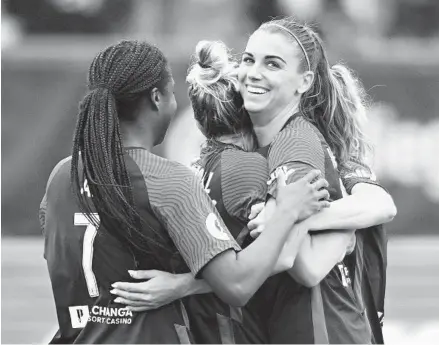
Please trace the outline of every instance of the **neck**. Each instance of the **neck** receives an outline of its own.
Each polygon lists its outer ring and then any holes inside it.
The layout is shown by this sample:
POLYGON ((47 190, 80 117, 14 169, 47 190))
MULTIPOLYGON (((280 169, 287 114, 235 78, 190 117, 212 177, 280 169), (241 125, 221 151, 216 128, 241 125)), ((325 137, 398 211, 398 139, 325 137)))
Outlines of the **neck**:
POLYGON ((145 149, 151 151, 154 146, 155 138, 150 127, 145 128, 140 124, 134 123, 136 124, 130 124, 122 123, 120 124, 122 140, 124 147, 140 147, 145 149))
POLYGON ((237 146, 247 151, 253 151, 253 141, 250 134, 249 135, 245 134, 231 134, 229 135, 225 135, 217 137, 215 139, 220 142, 227 144, 232 144, 237 146))
POLYGON ((281 130, 290 117, 298 111, 298 105, 297 100, 289 104, 282 110, 278 112, 275 116, 271 116, 268 114, 261 113, 253 114, 249 112, 250 117, 252 121, 254 130, 257 138, 259 147, 263 147, 268 145, 272 142, 274 138, 281 130))

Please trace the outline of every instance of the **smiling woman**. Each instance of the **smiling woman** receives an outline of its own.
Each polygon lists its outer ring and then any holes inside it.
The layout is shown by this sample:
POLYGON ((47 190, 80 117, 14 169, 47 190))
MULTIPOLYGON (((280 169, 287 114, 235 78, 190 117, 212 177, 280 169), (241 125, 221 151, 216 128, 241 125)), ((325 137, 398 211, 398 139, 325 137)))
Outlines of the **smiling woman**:
MULTIPOLYGON (((321 39, 311 28, 287 18, 264 23, 251 35, 241 61, 238 76, 239 84, 245 107, 251 118, 260 149, 267 158, 271 175, 281 168, 291 172, 287 182, 293 182, 312 169, 320 169, 328 181, 331 200, 342 199, 343 193, 338 178, 354 175, 343 172, 354 167, 369 170, 364 164, 368 154, 369 146, 362 132, 362 123, 365 113, 364 93, 362 87, 347 68, 341 65, 330 66, 321 39)), ((371 334, 369 321, 366 317, 362 281, 369 281, 361 276, 364 265, 363 237, 357 235, 357 249, 354 256, 340 261, 336 248, 345 248, 349 241, 349 233, 328 231, 323 234, 314 234, 311 240, 320 242, 325 250, 335 250, 317 270, 308 270, 309 280, 303 281, 298 277, 302 264, 307 264, 299 255, 293 268, 288 272, 294 279, 285 274, 280 275, 277 293, 268 322, 269 343, 368 343, 372 341, 379 341, 379 330, 371 334)), ((385 266, 385 242, 383 233, 376 229, 381 241, 376 245, 381 249, 374 259, 385 266)), ((355 178, 352 182, 343 181, 349 194, 357 183, 377 184, 370 179, 355 178)), ((381 287, 385 277, 380 272, 378 281, 381 287)), ((386 194, 382 189, 370 186, 381 194, 386 194)), ((318 230, 338 229, 334 226, 321 228, 318 230)), ((376 306, 368 305, 367 310, 376 310, 376 306)))
POLYGON ((286 115, 290 114, 292 109, 297 105, 299 97, 299 92, 303 93, 308 88, 313 80, 313 74, 310 70, 303 74, 297 67, 302 58, 296 52, 296 47, 293 45, 286 45, 284 37, 280 34, 273 34, 258 29, 251 37, 248 43, 247 48, 243 55, 240 67, 239 78, 241 85, 240 91, 245 101, 245 107, 249 113, 253 116, 252 121, 258 123, 266 124, 278 116, 279 112, 285 111, 286 115))

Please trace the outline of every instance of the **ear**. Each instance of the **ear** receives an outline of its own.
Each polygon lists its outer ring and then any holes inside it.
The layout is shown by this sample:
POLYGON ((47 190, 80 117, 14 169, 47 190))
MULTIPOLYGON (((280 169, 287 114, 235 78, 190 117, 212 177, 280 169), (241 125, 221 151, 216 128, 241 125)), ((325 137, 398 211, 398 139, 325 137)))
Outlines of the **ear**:
POLYGON ((311 87, 313 83, 315 75, 314 72, 310 71, 306 71, 302 76, 302 82, 297 91, 299 94, 303 94, 308 91, 311 87))
POLYGON ((159 110, 161 101, 161 96, 160 92, 157 87, 155 87, 151 90, 150 94, 150 98, 152 107, 156 110, 159 110))

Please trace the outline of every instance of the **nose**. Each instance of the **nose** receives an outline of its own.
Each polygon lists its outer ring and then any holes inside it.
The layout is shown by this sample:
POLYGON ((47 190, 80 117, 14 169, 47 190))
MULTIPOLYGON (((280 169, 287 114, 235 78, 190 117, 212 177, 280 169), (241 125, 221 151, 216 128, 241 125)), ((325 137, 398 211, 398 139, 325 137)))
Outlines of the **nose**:
POLYGON ((251 80, 258 80, 262 79, 262 74, 261 76, 260 70, 257 64, 256 63, 254 64, 248 68, 247 75, 247 77, 251 80))

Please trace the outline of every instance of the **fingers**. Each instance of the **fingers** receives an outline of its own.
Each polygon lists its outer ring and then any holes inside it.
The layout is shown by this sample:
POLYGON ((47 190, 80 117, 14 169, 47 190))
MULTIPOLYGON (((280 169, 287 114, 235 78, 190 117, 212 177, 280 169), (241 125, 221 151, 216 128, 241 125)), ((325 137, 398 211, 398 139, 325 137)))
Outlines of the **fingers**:
POLYGON ((251 231, 257 228, 258 227, 258 223, 257 220, 254 220, 250 221, 247 225, 247 226, 249 230, 250 231, 251 231))
POLYGON ((251 207, 251 212, 248 218, 251 220, 252 219, 256 217, 264 208, 265 204, 263 203, 259 203, 254 205, 251 207))
POLYGON ((306 174, 306 175, 302 178, 309 183, 310 183, 320 176, 321 175, 321 171, 319 170, 312 170, 306 174))
POLYGON ((123 290, 129 292, 140 293, 144 293, 146 292, 146 288, 145 283, 139 283, 121 282, 117 282, 113 284, 112 283, 112 287, 119 290, 123 290))
POLYGON ((320 209, 327 208, 329 208, 331 204, 329 201, 323 200, 325 201, 321 201, 319 202, 320 208, 320 209))
POLYGON ((141 307, 127 306, 127 309, 133 312, 137 312, 148 311, 155 309, 157 308, 151 307, 153 306, 149 307, 145 306, 141 307))
POLYGON ((330 195, 328 191, 325 189, 323 189, 318 191, 317 190, 316 195, 317 199, 319 200, 323 199, 326 200, 330 199, 330 195))
POLYGON ((136 279, 150 279, 156 277, 159 273, 161 271, 155 270, 140 270, 136 271, 132 270, 127 271, 129 272, 130 276, 136 279))
POLYGON ((319 178, 316 182, 312 184, 313 186, 316 190, 319 190, 323 188, 327 188, 329 185, 326 179, 322 178, 319 178))
POLYGON ((256 238, 262 233, 263 229, 259 228, 250 232, 250 236, 253 238, 256 238))
POLYGON ((114 289, 110 291, 110 293, 119 297, 125 298, 125 299, 138 302, 145 302, 147 299, 148 301, 148 297, 145 293, 141 294, 142 293, 129 292, 122 290, 118 289, 114 289))
MULTIPOLYGON (((123 304, 127 306, 134 307, 147 307, 149 306, 145 304, 148 302, 142 301, 144 302, 133 300, 127 299, 122 297, 118 297, 113 301, 116 303, 123 304)), ((151 307, 148 308, 152 309, 151 307)))

